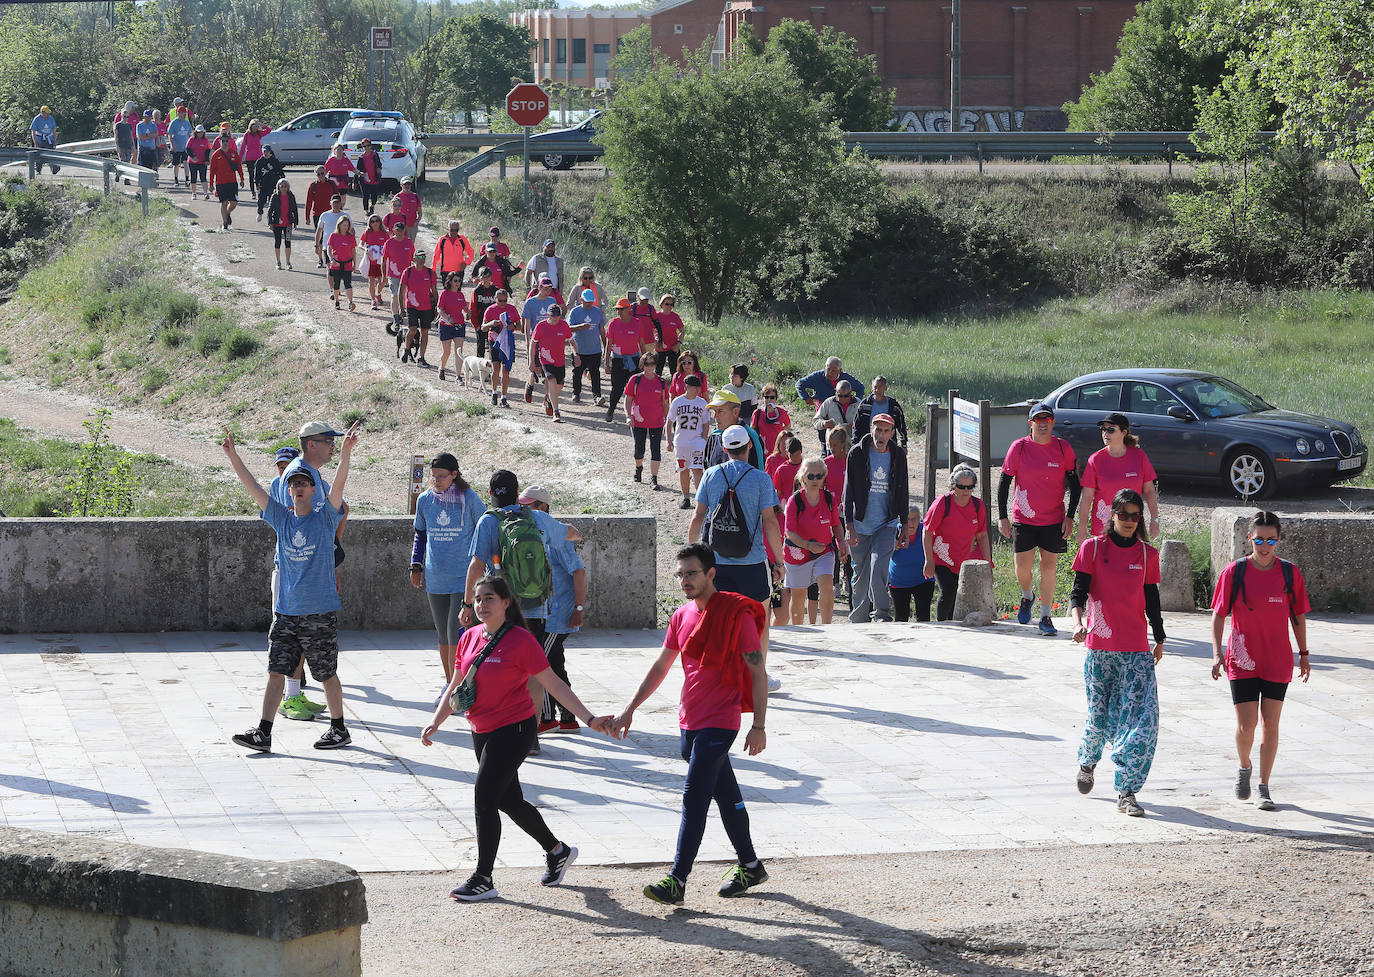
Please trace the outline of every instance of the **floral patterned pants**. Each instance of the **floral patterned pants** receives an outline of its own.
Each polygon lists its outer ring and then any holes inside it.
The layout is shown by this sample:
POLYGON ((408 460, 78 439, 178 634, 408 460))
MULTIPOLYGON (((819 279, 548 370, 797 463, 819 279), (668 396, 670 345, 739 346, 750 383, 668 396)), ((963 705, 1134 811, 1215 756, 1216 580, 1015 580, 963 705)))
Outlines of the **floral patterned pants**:
POLYGON ((1084 667, 1088 714, 1078 755, 1080 764, 1091 765, 1100 761, 1106 741, 1113 744, 1112 760, 1115 766, 1114 784, 1118 793, 1137 792, 1143 786, 1151 767, 1158 740, 1159 712, 1154 660, 1150 652, 1122 652, 1087 650, 1084 667))

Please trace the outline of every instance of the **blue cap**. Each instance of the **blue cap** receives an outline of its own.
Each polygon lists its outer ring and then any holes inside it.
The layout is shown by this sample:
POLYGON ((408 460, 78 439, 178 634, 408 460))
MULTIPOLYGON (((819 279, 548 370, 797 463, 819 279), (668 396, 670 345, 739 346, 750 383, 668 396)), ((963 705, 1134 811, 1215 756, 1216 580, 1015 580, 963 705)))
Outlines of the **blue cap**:
POLYGON ((275 453, 275 462, 290 462, 300 455, 299 449, 292 447, 282 447, 275 453))
POLYGON ((1052 419, 1055 417, 1053 408, 1048 403, 1040 402, 1030 409, 1028 417, 1033 420, 1038 414, 1048 414, 1052 419))
POLYGON ((594 302, 596 297, 594 290, 590 289, 584 289, 581 294, 582 300, 594 302))

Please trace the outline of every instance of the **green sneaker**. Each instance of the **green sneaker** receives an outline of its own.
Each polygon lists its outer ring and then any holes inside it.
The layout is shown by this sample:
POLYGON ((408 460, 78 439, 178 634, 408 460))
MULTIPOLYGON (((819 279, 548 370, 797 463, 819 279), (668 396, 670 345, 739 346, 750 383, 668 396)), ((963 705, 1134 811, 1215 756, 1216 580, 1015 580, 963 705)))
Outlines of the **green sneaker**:
POLYGON ((316 714, 327 712, 327 705, 310 700, 301 692, 299 697, 305 708, 316 714))
POLYGON ((680 906, 684 904, 685 891, 684 884, 671 875, 667 875, 658 882, 648 885, 643 890, 643 894, 652 901, 673 906, 680 906))
POLYGON ((311 709, 309 704, 301 693, 283 700, 279 708, 279 712, 288 719, 300 721, 312 721, 317 713, 311 709))

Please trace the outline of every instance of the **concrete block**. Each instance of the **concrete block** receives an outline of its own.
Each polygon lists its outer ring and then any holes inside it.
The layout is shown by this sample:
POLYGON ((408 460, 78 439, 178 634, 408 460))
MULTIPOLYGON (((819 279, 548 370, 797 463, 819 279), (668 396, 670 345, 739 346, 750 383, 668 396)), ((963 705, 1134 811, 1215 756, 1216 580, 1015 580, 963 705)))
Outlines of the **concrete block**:
MULTIPOLYGON (((1279 513, 1282 541, 1278 549, 1281 557, 1292 562, 1301 570, 1313 609, 1361 612, 1374 611, 1374 594, 1368 588, 1368 568, 1374 560, 1374 515, 1351 513, 1279 513)), ((1213 585, 1229 563, 1248 554, 1247 534, 1255 509, 1217 508, 1212 515, 1211 573, 1213 585)))
POLYGON ((962 621, 972 614, 986 615, 989 624, 995 616, 995 601, 992 568, 992 564, 985 560, 967 560, 961 565, 953 613, 954 619, 962 621))
POLYGON ((328 861, 266 862, 201 853, 160 849, 12 828, 0 828, 0 973, 42 976, 81 973, 117 973, 128 977, 193 972, 239 977, 254 975, 360 975, 360 934, 367 917, 363 882, 351 868, 328 861))
POLYGON ((1161 582, 1159 589, 1162 609, 1166 611, 1191 611, 1195 609, 1190 551, 1185 543, 1179 540, 1164 540, 1160 547, 1161 582))

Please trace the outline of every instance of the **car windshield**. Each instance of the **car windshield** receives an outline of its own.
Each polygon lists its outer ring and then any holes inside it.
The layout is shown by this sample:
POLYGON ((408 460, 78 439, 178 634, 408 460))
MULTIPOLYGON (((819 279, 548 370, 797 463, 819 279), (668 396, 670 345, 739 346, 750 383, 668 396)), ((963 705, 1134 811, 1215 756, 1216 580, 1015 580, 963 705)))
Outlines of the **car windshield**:
POLYGON ((1260 412, 1273 409, 1268 403, 1231 381, 1218 377, 1206 377, 1186 381, 1176 388, 1176 392, 1195 406, 1205 418, 1222 418, 1260 412))
POLYGON ((356 142, 365 137, 369 138, 375 142, 384 142, 395 143, 401 141, 401 132, 399 126, 393 121, 388 120, 384 122, 368 120, 353 120, 346 124, 339 137, 340 142, 356 142))

